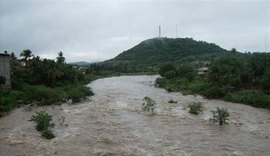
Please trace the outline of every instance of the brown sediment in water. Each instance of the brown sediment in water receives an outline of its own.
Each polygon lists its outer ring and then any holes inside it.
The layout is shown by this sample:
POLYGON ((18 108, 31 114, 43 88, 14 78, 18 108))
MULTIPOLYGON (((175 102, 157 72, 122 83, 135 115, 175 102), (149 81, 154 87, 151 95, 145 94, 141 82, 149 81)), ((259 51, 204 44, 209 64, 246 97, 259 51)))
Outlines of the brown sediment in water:
POLYGON ((153 87, 156 76, 123 76, 96 80, 90 84, 95 94, 90 100, 75 105, 67 104, 60 106, 56 106, 34 107, 31 109, 24 107, 17 109, 7 116, 0 119, 0 156, 27 155, 52 155, 69 156, 102 155, 106 156, 117 155, 170 155, 168 156, 178 155, 270 155, 270 111, 263 109, 255 108, 245 105, 226 102, 218 100, 207 100, 200 96, 189 95, 185 96, 180 93, 169 93, 162 89, 153 87), (35 129, 33 123, 28 121, 35 111, 45 110, 54 116, 56 138, 49 140, 41 138, 39 133, 35 129), (208 121, 211 116, 211 111, 217 107, 227 107, 231 115, 229 125, 221 126, 211 123, 208 121), (153 116, 141 110, 142 99, 146 96, 150 97, 157 102, 156 115, 153 116), (205 109, 204 113, 198 116, 189 114, 187 107, 189 102, 200 101, 204 104, 205 109), (176 100, 178 103, 167 103, 171 99, 176 100))

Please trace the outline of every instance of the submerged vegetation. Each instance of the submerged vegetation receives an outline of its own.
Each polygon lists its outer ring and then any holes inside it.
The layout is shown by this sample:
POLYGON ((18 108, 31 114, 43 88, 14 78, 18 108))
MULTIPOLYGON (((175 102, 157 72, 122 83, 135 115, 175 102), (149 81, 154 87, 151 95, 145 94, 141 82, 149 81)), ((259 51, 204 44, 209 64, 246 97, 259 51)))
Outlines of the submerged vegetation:
POLYGON ((210 118, 210 122, 211 121, 214 123, 218 123, 220 125, 228 124, 228 122, 227 122, 229 119, 230 115, 227 109, 225 108, 221 108, 217 107, 216 110, 211 111, 213 116, 214 117, 210 118))
POLYGON ((203 112, 203 106, 201 102, 194 102, 190 104, 189 105, 188 107, 190 108, 189 113, 197 115, 203 112))
POLYGON ((142 110, 145 111, 149 111, 147 112, 151 111, 152 115, 154 114, 154 110, 156 107, 156 101, 149 97, 144 97, 143 101, 144 101, 142 105, 142 110))
POLYGON ((37 131, 41 131, 42 137, 46 138, 47 139, 51 139, 55 137, 55 136, 52 131, 52 130, 50 129, 54 127, 54 123, 51 123, 52 119, 52 116, 48 114, 48 113, 44 111, 39 111, 41 112, 36 112, 36 115, 33 115, 29 121, 37 123, 36 124, 36 129, 37 131))

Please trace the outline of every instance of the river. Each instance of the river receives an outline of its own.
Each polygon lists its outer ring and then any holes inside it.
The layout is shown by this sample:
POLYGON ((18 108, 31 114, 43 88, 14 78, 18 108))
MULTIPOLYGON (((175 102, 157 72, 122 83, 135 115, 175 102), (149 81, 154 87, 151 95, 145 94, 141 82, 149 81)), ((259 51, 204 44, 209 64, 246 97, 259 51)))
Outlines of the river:
POLYGON ((122 76, 100 79, 96 80, 89 85, 96 94, 88 100, 77 104, 66 103, 59 106, 45 106, 41 107, 35 106, 25 106, 14 110, 8 115, 0 119, 0 156, 20 156, 24 155, 35 156, 51 156, 55 155, 64 156, 119 156, 117 155, 130 156, 134 155, 143 156, 208 156, 251 155, 270 156, 270 114, 269 110, 256 108, 241 104, 237 104, 218 100, 209 100, 200 96, 186 95, 179 93, 169 93, 163 89, 157 88, 153 85, 157 76, 122 76), (35 130, 33 123, 28 121, 35 111, 45 110, 53 116, 55 127, 53 128, 56 138, 49 140, 41 138, 40 133, 35 130), (228 108, 231 116, 229 121, 229 125, 221 126, 208 122, 212 112, 217 107, 223 107, 228 108), (157 106, 155 110, 156 114, 152 115, 147 112, 143 112, 141 108, 142 100, 146 96, 150 97, 157 102, 157 106), (204 113, 199 115, 189 115, 187 105, 192 102, 202 102, 204 106, 204 113), (176 100, 178 103, 167 103, 171 99, 176 100))

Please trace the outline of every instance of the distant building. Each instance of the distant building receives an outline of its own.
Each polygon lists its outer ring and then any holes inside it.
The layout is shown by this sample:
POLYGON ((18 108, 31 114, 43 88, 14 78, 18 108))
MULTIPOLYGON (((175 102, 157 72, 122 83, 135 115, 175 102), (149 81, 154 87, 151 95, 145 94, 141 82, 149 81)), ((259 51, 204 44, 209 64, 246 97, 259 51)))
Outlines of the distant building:
POLYGON ((10 75, 10 58, 9 54, 0 53, 0 76, 2 76, 6 78, 6 83, 3 85, 9 87, 11 86, 10 75))

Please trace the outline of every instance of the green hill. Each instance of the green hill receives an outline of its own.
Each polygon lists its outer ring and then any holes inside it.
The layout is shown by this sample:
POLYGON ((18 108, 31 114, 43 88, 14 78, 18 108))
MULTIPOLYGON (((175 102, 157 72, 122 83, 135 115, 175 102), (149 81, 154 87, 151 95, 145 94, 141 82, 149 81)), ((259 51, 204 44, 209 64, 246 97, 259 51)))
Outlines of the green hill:
POLYGON ((149 39, 144 41, 132 48, 128 50, 123 52, 114 58, 108 61, 106 61, 107 63, 112 62, 122 63, 141 64, 151 65, 169 63, 175 63, 187 60, 205 59, 209 59, 213 56, 215 56, 228 51, 224 49, 215 44, 202 41, 197 41, 190 38, 155 38, 149 39))
POLYGON ((98 65, 91 66, 96 69, 97 68, 101 70, 103 69, 109 71, 129 73, 140 72, 152 71, 156 72, 159 68, 165 64, 180 64, 186 62, 190 62, 199 60, 202 61, 210 61, 229 52, 224 49, 213 43, 208 43, 204 41, 197 41, 190 38, 168 38, 160 37, 143 41, 134 47, 130 49, 123 52, 114 58, 98 64, 98 65))

